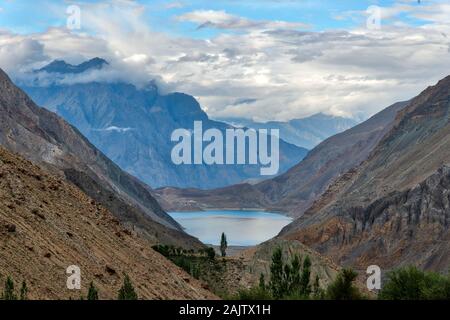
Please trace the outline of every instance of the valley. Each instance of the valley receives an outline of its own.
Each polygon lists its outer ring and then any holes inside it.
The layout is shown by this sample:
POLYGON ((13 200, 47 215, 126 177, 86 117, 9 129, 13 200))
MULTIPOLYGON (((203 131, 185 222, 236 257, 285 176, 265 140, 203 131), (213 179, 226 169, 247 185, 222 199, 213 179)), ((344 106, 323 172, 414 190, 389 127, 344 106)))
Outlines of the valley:
MULTIPOLYGON (((96 209, 112 215, 112 224, 123 231, 113 231, 120 241, 136 241, 146 248, 126 259, 138 268, 140 262, 147 269, 149 255, 160 254, 161 262, 177 270, 186 285, 182 291, 155 294, 146 287, 152 275, 130 274, 137 283, 141 298, 174 298, 179 294, 187 298, 235 298, 268 293, 254 287, 262 280, 273 277, 275 254, 281 252, 283 264, 299 257, 308 261, 309 282, 315 279, 315 297, 326 294, 348 266, 357 270, 361 276, 354 278, 356 287, 370 297, 364 286, 364 272, 368 265, 378 264, 386 271, 415 264, 424 270, 441 272, 449 267, 448 238, 448 152, 448 94, 450 86, 449 76, 411 100, 394 104, 360 124, 325 140, 313 149, 295 166, 276 177, 253 183, 243 183, 210 190, 167 187, 154 189, 125 172, 99 151, 72 126, 56 115, 35 105, 3 72, 0 83, 3 94, 0 98, 2 128, 0 132, 0 141, 4 148, 4 166, 17 162, 43 171, 35 176, 55 177, 58 184, 85 198, 96 209), (222 233, 228 238, 224 250, 219 238, 222 233)), ((48 221, 49 203, 40 199, 22 197, 17 188, 9 196, 20 198, 6 208, 2 219, 8 234, 4 241, 3 249, 13 263, 1 265, 1 273, 18 278, 28 278, 31 286, 47 290, 34 289, 31 297, 72 297, 69 292, 42 284, 30 273, 18 272, 17 264, 25 257, 37 259, 36 267, 45 262, 39 255, 60 266, 69 261, 61 255, 61 251, 67 252, 75 232, 67 231, 68 239, 53 239, 54 247, 43 244, 36 248, 25 245, 31 253, 15 254, 21 243, 36 242, 34 233, 29 240, 21 239, 21 228, 28 230, 29 217, 22 222, 10 214, 17 214, 17 206, 23 206, 45 222, 42 228, 61 228, 57 219, 64 219, 61 213, 48 221), (29 209, 24 201, 42 209, 29 209)), ((121 266, 114 266, 115 257, 92 257, 86 262, 82 252, 74 258, 91 270, 100 271, 86 276, 95 281, 105 299, 111 299, 120 282, 121 266), (105 279, 102 267, 109 275, 105 279)), ((76 244, 82 248, 88 247, 90 230, 82 230, 84 244, 76 244)), ((100 246, 112 246, 108 239, 92 239, 100 246)), ((93 217, 76 216, 89 226, 93 217)), ((32 185, 24 188, 35 196, 39 194, 32 185)), ((97 237, 110 236, 112 231, 104 229, 97 237)), ((13 188, 12 183, 5 180, 5 188, 13 188)), ((49 190, 58 191, 61 187, 52 186, 49 190)), ((70 215, 71 209, 66 208, 62 211, 70 215)), ((19 167, 20 174, 28 171, 19 167)), ((272 287, 271 297, 277 293, 272 287)), ((41 185, 41 192, 48 190, 41 185)))
MULTIPOLYGON (((0 1, 0 306, 16 300, 49 300, 85 306, 84 300, 142 300, 128 308, 118 303, 104 304, 111 312, 116 308, 128 318, 141 305, 147 314, 163 314, 165 318, 239 316, 256 316, 262 305, 271 306, 274 318, 302 317, 309 305, 315 315, 326 309, 335 316, 362 315, 370 309, 388 312, 383 305, 394 306, 390 300, 450 300, 450 2, 441 0, 313 1, 97 0, 84 1, 38 0, 34 1, 0 1), (354 305, 362 306, 362 313, 353 311, 354 305), (374 300, 359 304, 348 300, 374 300), (223 306, 236 306, 227 313, 223 306)), ((29 310, 11 302, 13 311, 29 310)), ((428 314, 435 306, 423 305, 428 314)), ((91 314, 82 307, 71 309, 91 314)))

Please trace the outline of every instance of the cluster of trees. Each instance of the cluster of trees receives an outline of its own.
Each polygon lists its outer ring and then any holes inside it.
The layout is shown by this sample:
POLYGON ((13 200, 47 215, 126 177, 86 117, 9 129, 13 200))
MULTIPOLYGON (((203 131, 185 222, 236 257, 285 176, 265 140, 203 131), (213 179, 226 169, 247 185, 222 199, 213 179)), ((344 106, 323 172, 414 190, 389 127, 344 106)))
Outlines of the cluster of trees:
POLYGON ((214 259, 216 254, 213 248, 210 247, 197 250, 190 249, 188 250, 180 247, 176 247, 172 245, 156 245, 152 247, 152 248, 164 256, 169 258, 182 256, 189 257, 205 257, 210 259, 214 259))
POLYGON ((363 297, 358 288, 353 284, 358 274, 350 269, 343 269, 332 283, 325 289, 321 289, 319 276, 312 277, 311 268, 311 261, 308 255, 303 260, 296 254, 284 263, 282 248, 277 248, 273 253, 270 268, 270 281, 266 283, 264 275, 260 274, 259 285, 250 289, 239 291, 237 299, 246 300, 301 300, 312 299, 349 300, 362 299, 363 297))
MULTIPOLYGON (((131 280, 127 274, 125 274, 124 277, 123 283, 121 287, 118 292, 117 299, 120 300, 138 300, 138 296, 135 290, 131 280)), ((87 296, 87 300, 99 300, 98 290, 95 286, 93 282, 91 282, 88 291, 87 296)), ((80 299, 84 299, 83 297, 80 299)))
MULTIPOLYGON (((266 282, 265 277, 261 273, 258 285, 246 290, 240 290, 235 299, 246 300, 322 299, 335 300, 356 300, 368 298, 354 285, 358 274, 350 268, 341 270, 334 281, 328 285, 326 289, 321 288, 319 275, 312 277, 310 256, 301 259, 298 255, 294 255, 289 259, 283 259, 283 253, 281 248, 276 248, 273 253, 270 268, 270 280, 266 282)), ((378 295, 378 299, 387 300, 450 300, 450 275, 444 275, 433 272, 426 272, 414 267, 407 267, 394 270, 388 273, 386 281, 378 295)), ((190 258, 203 259, 214 261, 215 257, 214 249, 208 248, 197 251, 161 245, 153 248, 172 260, 196 278, 199 276, 199 270, 190 258)), ((15 284, 11 277, 7 277, 3 291, 0 296, 0 300, 27 300, 28 292, 27 284, 24 280, 19 290, 15 290, 15 284)), ((118 293, 117 300, 137 300, 138 296, 129 276, 125 274, 123 283, 118 293)), ((99 292, 92 281, 91 281, 86 298, 88 300, 99 300, 99 292)), ((226 253, 226 237, 223 233, 221 251, 223 257, 226 253)))
MULTIPOLYGON (((289 262, 283 264, 283 257, 281 248, 277 248, 274 252, 272 258, 272 262, 270 268, 271 275, 268 287, 272 296, 276 299, 291 298, 305 298, 309 297, 312 291, 312 287, 310 282, 311 274, 311 260, 307 255, 302 262, 298 255, 294 255, 289 262)), ((260 288, 265 288, 265 282, 262 274, 259 283, 260 288)))
POLYGON ((266 283, 264 275, 261 273, 258 286, 252 288, 247 290, 240 290, 236 299, 247 300, 281 300, 290 299, 288 300, 298 299, 302 300, 307 299, 320 299, 324 298, 326 293, 322 290, 319 284, 320 279, 317 275, 313 278, 311 274, 311 261, 308 255, 303 260, 296 254, 284 263, 282 249, 277 247, 273 253, 270 268, 270 281, 266 283))
MULTIPOLYGON (((263 275, 260 276, 259 285, 247 290, 241 290, 235 298, 245 300, 300 299, 354 300, 368 299, 354 284, 358 274, 352 269, 344 269, 340 271, 335 280, 324 289, 320 288, 318 275, 311 283, 311 260, 306 256, 302 263, 298 256, 293 256, 290 260, 283 264, 282 249, 278 247, 273 253, 270 269, 270 280, 267 284, 263 275)), ((444 275, 433 272, 427 272, 411 266, 396 269, 388 273, 384 284, 377 298, 383 300, 450 300, 450 275, 444 275)))
MULTIPOLYGON (((7 277, 6 281, 5 281, 3 293, 0 296, 0 300, 28 300, 28 289, 27 285, 25 281, 22 282, 22 285, 18 293, 16 292, 14 282, 11 277, 7 277)), ((138 296, 130 279, 128 275, 125 275, 122 287, 119 289, 118 296, 118 300, 138 300, 138 296)), ((86 298, 88 300, 99 300, 99 293, 93 282, 91 282, 88 291, 86 298)), ((80 297, 81 301, 85 299, 84 297, 80 297)))
POLYGON ((170 260, 176 265, 181 268, 195 278, 198 279, 200 278, 201 266, 207 263, 214 262, 216 255, 214 248, 209 247, 200 249, 196 251, 191 249, 192 250, 188 250, 181 248, 172 246, 164 245, 156 245, 152 247, 152 248, 170 260))
POLYGON ((444 275, 433 272, 425 272, 415 267, 400 268, 391 272, 387 275, 388 281, 383 286, 378 296, 379 299, 390 300, 450 300, 450 275, 444 275))

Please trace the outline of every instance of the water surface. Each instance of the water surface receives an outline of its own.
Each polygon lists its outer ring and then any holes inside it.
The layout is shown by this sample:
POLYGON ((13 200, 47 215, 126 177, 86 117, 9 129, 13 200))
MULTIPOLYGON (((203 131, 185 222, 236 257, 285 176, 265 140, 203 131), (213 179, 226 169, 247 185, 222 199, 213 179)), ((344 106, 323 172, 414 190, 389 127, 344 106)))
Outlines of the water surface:
POLYGON ((178 223, 184 227, 187 233, 199 239, 205 244, 220 245, 220 237, 223 231, 227 235, 228 245, 239 246, 249 246, 258 244, 270 239, 277 235, 283 227, 290 223, 292 219, 281 214, 259 211, 219 210, 213 211, 187 212, 171 212, 169 213, 178 223))

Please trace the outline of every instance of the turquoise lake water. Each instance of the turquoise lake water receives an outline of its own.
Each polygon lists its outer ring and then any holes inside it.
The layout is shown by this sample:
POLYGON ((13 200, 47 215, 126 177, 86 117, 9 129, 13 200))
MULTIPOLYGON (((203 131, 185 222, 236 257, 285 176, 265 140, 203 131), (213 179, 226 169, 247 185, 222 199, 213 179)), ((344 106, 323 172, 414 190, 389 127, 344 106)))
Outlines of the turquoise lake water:
POLYGON ((293 219, 279 214, 259 211, 222 211, 183 212, 171 212, 169 213, 178 223, 184 227, 187 233, 199 239, 206 244, 218 245, 220 242, 220 237, 223 231, 227 235, 228 245, 239 246, 249 246, 258 244, 270 239, 277 235, 283 227, 290 223, 293 219))

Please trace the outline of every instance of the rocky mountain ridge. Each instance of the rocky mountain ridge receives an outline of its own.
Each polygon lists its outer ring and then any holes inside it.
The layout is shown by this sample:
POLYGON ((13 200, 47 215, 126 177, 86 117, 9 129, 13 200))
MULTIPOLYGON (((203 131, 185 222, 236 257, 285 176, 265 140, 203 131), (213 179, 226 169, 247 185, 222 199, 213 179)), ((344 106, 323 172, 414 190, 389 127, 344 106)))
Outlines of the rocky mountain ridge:
POLYGON ((150 248, 152 243, 132 229, 125 227, 103 206, 95 201, 62 177, 48 172, 27 160, 0 147, 0 246, 0 282, 4 282, 7 277, 11 277, 18 287, 22 281, 26 281, 28 289, 28 299, 53 300, 86 298, 89 285, 92 280, 98 290, 100 299, 117 299, 117 293, 123 282, 124 274, 128 274, 132 281, 140 299, 217 299, 214 295, 202 288, 203 285, 150 248), (81 273, 81 290, 68 290, 66 268, 74 265, 79 266, 81 273))
POLYGON ((329 187, 327 191, 307 210, 304 216, 283 230, 281 237, 288 239, 296 239, 335 259, 336 262, 346 265, 362 266, 368 263, 377 264, 385 268, 402 265, 413 264, 425 269, 441 271, 447 270, 450 264, 448 245, 449 238, 448 219, 450 212, 449 203, 450 121, 450 76, 433 86, 428 88, 415 98, 397 114, 394 124, 362 164, 349 171, 329 187))
POLYGON ((161 242, 191 246, 201 246, 200 242, 184 233, 181 228, 159 205, 151 194, 151 188, 122 170, 81 135, 79 131, 50 111, 39 107, 23 92, 14 85, 6 74, 0 70, 0 144, 9 150, 18 153, 28 159, 54 173, 60 175, 77 186, 96 201, 103 204, 119 219, 123 222, 137 227, 150 239, 155 242, 161 242))

